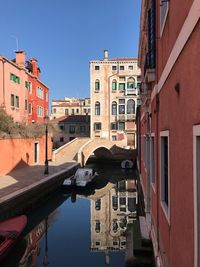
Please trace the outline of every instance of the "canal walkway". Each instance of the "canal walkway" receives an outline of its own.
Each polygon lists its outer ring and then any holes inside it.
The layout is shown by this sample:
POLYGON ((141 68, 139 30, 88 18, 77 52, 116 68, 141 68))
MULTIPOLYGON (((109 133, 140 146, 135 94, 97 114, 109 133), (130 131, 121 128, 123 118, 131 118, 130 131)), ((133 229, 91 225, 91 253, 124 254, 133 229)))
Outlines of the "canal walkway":
POLYGON ((63 158, 49 163, 49 174, 44 174, 45 165, 27 166, 23 167, 14 169, 9 173, 5 175, 0 176, 0 212, 0 220, 3 213, 3 210, 6 211, 9 209, 15 209, 18 201, 21 197, 20 203, 27 201, 34 195, 34 199, 38 195, 44 194, 53 189, 57 187, 62 183, 65 178, 73 174, 79 165, 76 161, 67 162, 63 158))

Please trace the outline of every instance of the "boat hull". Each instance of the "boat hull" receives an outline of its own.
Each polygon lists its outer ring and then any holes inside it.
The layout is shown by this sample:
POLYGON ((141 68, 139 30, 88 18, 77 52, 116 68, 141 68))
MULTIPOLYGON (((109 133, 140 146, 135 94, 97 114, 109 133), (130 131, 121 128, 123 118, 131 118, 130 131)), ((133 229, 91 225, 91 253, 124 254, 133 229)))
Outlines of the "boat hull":
POLYGON ((0 222, 0 232, 1 236, 0 245, 0 261, 2 261, 8 254, 16 242, 19 236, 24 229, 27 223, 27 217, 24 215, 22 215, 0 222))

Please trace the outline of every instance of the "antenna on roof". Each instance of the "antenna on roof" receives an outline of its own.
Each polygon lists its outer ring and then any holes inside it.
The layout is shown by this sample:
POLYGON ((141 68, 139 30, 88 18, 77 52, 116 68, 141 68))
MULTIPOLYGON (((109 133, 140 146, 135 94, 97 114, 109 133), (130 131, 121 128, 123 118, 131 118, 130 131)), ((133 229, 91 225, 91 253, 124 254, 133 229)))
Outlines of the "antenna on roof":
MULTIPOLYGON (((15 36, 12 35, 10 36, 16 40, 16 51, 20 50, 19 49, 19 47, 18 38, 15 36)), ((14 51, 15 51, 15 50, 14 49, 14 51)))

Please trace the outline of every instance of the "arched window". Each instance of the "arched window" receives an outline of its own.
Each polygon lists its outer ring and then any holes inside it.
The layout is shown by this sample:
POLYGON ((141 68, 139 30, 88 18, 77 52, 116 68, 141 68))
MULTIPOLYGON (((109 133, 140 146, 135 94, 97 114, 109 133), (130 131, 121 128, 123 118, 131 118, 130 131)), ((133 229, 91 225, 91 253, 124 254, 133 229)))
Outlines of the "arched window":
POLYGON ((99 91, 100 89, 100 82, 97 78, 97 80, 95 80, 95 91, 99 91))
POLYGON ((112 82, 112 91, 116 91, 117 89, 117 82, 118 81, 114 80, 112 82))
POLYGON ((95 102, 95 115, 100 115, 100 102, 95 102))
POLYGON ((128 77, 127 86, 128 89, 135 88, 135 79, 131 77, 129 79, 128 77))
POLYGON ((135 101, 133 99, 129 99, 127 102, 127 114, 135 114, 135 101))
POLYGON ((113 101, 112 104, 112 115, 117 115, 117 102, 113 101))

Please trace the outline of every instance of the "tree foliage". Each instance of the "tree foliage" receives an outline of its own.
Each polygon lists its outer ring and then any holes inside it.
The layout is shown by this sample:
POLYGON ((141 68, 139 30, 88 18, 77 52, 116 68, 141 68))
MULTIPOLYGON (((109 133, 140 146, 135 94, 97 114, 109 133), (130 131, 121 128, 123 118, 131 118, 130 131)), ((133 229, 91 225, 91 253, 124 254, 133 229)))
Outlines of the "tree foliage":
MULTIPOLYGON (((5 110, 1 107, 0 108, 0 137, 10 136, 13 137, 23 137, 27 138, 34 137, 39 137, 45 135, 46 124, 42 123, 36 123, 27 125, 26 123, 20 122, 14 122, 12 116, 8 115, 5 110)), ((56 131, 60 131, 50 122, 48 124, 48 131, 50 134, 56 131)))

